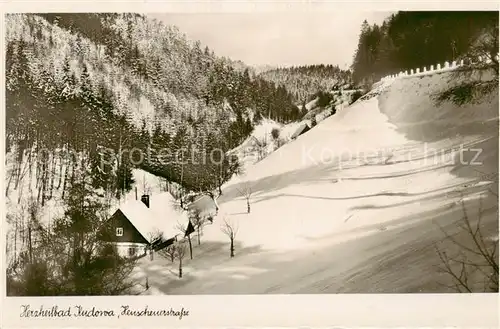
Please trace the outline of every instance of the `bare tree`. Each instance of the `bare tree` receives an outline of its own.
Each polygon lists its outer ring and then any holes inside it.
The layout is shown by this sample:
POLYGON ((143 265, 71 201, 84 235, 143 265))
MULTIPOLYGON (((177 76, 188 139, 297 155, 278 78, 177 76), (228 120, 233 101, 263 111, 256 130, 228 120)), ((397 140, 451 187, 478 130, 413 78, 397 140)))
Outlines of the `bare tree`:
POLYGON ((234 257, 234 242, 236 235, 238 231, 238 227, 236 222, 231 221, 226 218, 224 218, 224 222, 221 226, 221 230, 225 235, 229 237, 230 241, 230 257, 234 257))
POLYGON ((257 140, 256 138, 255 147, 256 151, 257 149, 258 161, 259 161, 265 158, 267 154, 267 147, 268 145, 267 138, 263 138, 265 139, 257 140))
POLYGON ((28 232, 28 251, 29 259, 30 263, 33 263, 33 253, 34 245, 33 247, 34 241, 33 242, 34 230, 35 228, 38 224, 38 219, 40 211, 39 205, 33 200, 30 200, 30 202, 28 206, 29 220, 27 228, 28 232))
POLYGON ((176 244, 175 248, 175 259, 176 257, 179 261, 179 278, 182 278, 183 273, 182 272, 183 260, 185 256, 186 252, 186 249, 185 240, 182 240, 174 243, 176 244))
POLYGON ((253 193, 252 187, 248 181, 246 181, 241 188, 238 188, 238 193, 239 191, 240 195, 244 197, 246 201, 247 205, 247 213, 250 213, 251 208, 250 207, 250 200, 253 193))
POLYGON ((478 280, 483 282, 483 291, 486 292, 492 291, 497 293, 499 288, 498 243, 498 237, 491 239, 484 235, 482 224, 482 218, 485 212, 492 209, 483 210, 482 199, 480 197, 479 202, 478 220, 475 225, 465 207, 464 201, 461 202, 463 215, 460 225, 461 231, 468 237, 468 241, 458 241, 457 234, 452 235, 446 232, 441 228, 445 236, 445 240, 450 242, 459 249, 457 256, 453 255, 452 256, 436 247, 437 252, 443 266, 441 270, 450 276, 453 281, 453 286, 449 287, 459 292, 473 292, 477 290, 478 280), (475 275, 474 279, 471 275, 475 275))
POLYGON ((198 246, 199 245, 201 244, 200 236, 201 237, 203 227, 206 223, 207 221, 207 217, 201 215, 199 210, 195 209, 190 212, 190 218, 191 222, 195 229, 197 233, 198 246))
POLYGON ((143 173, 142 186, 143 194, 148 195, 151 193, 151 188, 146 179, 146 175, 144 174, 143 173))
POLYGON ((215 208, 215 215, 217 215, 220 208, 217 201, 218 199, 221 195, 221 193, 212 191, 205 192, 212 200, 214 204, 215 208))
POLYGON ((193 232, 188 232, 190 222, 188 221, 188 225, 178 222, 176 228, 182 233, 184 238, 187 238, 189 246, 190 255, 190 259, 193 259, 192 244, 191 237, 191 233, 193 232))
POLYGON ((155 228, 154 230, 148 233, 148 237, 150 242, 152 243, 161 238, 163 235, 161 231, 159 229, 155 228))
POLYGON ((214 148, 210 150, 210 161, 208 161, 197 170, 201 171, 195 175, 195 179, 189 182, 191 191, 199 191, 199 195, 206 195, 213 201, 216 215, 218 214, 220 208, 218 202, 219 197, 221 197, 223 193, 222 188, 223 184, 233 177, 234 174, 239 174, 241 167, 237 154, 226 155, 221 148, 214 148))
POLYGON ((154 231, 149 232, 148 236, 150 245, 149 246, 150 255, 150 259, 153 260, 154 256, 152 245, 153 244, 158 240, 162 238, 163 234, 162 233, 159 229, 155 229, 154 231))
POLYGON ((187 205, 187 201, 185 195, 184 195, 177 190, 171 190, 171 192, 170 192, 174 199, 172 202, 172 204, 173 208, 179 211, 185 210, 183 211, 189 211, 189 209, 187 205))
POLYGON ((161 251, 161 253, 173 263, 175 261, 177 250, 177 243, 173 242, 175 243, 173 243, 161 251))
POLYGON ((170 188, 169 190, 169 182, 167 178, 161 178, 160 185, 161 183, 160 189, 161 187, 162 192, 169 192, 170 188))

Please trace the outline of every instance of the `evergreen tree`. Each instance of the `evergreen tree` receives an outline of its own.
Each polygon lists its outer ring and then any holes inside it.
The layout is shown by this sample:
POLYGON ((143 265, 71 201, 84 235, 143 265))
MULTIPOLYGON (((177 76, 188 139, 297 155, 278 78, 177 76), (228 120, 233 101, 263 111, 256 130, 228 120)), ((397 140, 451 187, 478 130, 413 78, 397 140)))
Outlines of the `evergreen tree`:
MULTIPOLYGON (((477 41, 490 31, 498 30, 498 15, 494 12, 442 12, 399 12, 390 16, 381 26, 375 24, 371 26, 365 21, 362 26, 357 49, 352 66, 354 81, 359 84, 369 84, 383 76, 405 70, 422 67, 466 57, 468 53, 473 52, 477 41)), ((492 39, 491 48, 498 52, 498 37, 492 39)), ((492 32, 493 36, 499 34, 492 32)))

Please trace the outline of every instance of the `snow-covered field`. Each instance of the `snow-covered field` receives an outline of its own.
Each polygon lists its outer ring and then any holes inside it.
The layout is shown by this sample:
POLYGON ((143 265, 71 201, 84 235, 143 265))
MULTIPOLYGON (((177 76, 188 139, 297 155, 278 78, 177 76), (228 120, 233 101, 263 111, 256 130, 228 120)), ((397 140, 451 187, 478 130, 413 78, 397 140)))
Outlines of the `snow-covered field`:
MULTIPOLYGON (((382 292, 446 292, 449 276, 438 271, 439 260, 435 247, 454 253, 452 245, 443 240, 444 234, 439 227, 452 234, 458 233, 458 222, 463 214, 459 201, 464 201, 470 217, 476 219, 480 200, 484 214, 483 224, 490 239, 498 239, 498 200, 488 189, 498 192, 498 94, 494 93, 477 104, 458 107, 451 104, 436 106, 431 96, 448 87, 452 74, 446 73, 387 81, 378 85, 372 98, 361 100, 319 123, 316 127, 296 140, 286 144, 261 161, 247 167, 245 175, 233 179, 224 186, 222 195, 218 201, 221 209, 213 224, 205 226, 200 246, 194 243, 194 260, 184 259, 183 279, 177 277, 177 261, 173 264, 158 255, 152 260, 142 258, 135 274, 138 279, 148 277, 149 294, 220 294, 382 292), (235 244, 235 258, 229 258, 229 239, 219 229, 225 217, 238 227, 235 244), (249 183, 253 191, 250 214, 246 214, 246 201, 237 190, 249 183)), ((205 210, 213 205, 208 198, 200 198, 195 206, 205 210)), ((465 235, 460 233, 455 237, 466 244, 465 235)))

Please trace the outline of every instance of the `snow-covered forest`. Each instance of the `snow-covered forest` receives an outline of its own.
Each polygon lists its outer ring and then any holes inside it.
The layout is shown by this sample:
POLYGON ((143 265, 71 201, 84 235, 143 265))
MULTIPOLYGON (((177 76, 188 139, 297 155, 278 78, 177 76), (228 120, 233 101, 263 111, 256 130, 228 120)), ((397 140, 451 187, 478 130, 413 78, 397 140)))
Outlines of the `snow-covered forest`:
POLYGON ((385 75, 446 61, 455 61, 480 56, 494 58, 498 51, 498 24, 498 16, 496 12, 480 11, 471 12, 443 11, 436 11, 420 12, 399 12, 391 15, 381 24, 370 24, 365 20, 362 25, 357 49, 354 56, 351 68, 353 81, 357 84, 370 85, 385 75))
MULTIPOLYGON (((86 13, 6 14, 6 112, 5 189, 7 212, 7 291, 9 295, 108 295, 149 293, 300 292, 330 292, 344 289, 358 291, 351 278, 366 264, 343 262, 336 246, 343 243, 335 235, 354 236, 368 224, 385 231, 391 221, 425 210, 449 219, 457 214, 442 213, 443 197, 435 191, 461 187, 472 174, 468 167, 410 168, 398 157, 422 148, 424 142, 449 150, 461 143, 478 143, 486 150, 482 170, 493 170, 498 149, 490 140, 497 137, 498 77, 498 16, 485 12, 427 14, 400 12, 389 17, 381 26, 363 23, 350 70, 331 64, 307 65, 258 71, 236 59, 220 56, 208 46, 183 34, 178 28, 140 14, 86 13), (133 196, 150 193, 153 180, 156 193, 170 193, 175 211, 189 217, 189 224, 175 224, 184 237, 152 258, 123 258, 108 240, 110 213, 133 196), (402 70, 458 58, 467 59, 464 68, 438 76, 431 74, 421 79, 378 81, 382 77, 402 70), (377 164, 353 163, 337 153, 340 149, 376 151, 390 147, 391 155, 380 155, 377 164), (426 182, 418 188, 399 177, 413 175, 426 182), (330 150, 338 164, 322 163, 324 149, 330 150), (283 258, 297 256, 307 265, 299 268, 283 258), (467 123, 476 117, 483 123, 480 129, 467 123), (433 192, 436 202, 418 197, 433 192), (369 219, 384 217, 387 222, 372 224, 369 219), (221 281, 220 272, 227 273, 227 286, 221 281), (332 283, 333 277, 346 282, 345 288, 338 282, 332 283), (335 268, 330 267, 329 257, 335 257, 335 268), (476 62, 478 56, 489 59, 476 62)), ((349 258, 365 262, 384 254, 375 237, 356 245, 349 240, 349 258)), ((491 272, 486 275, 498 291, 498 262, 493 262, 489 249, 480 244, 491 272)), ((405 244, 406 231, 393 243, 384 232, 381 239, 395 250, 405 244)), ((430 278, 416 288, 405 281, 393 291, 415 290, 430 284, 430 278)), ((380 285, 380 291, 392 291, 387 285, 398 275, 390 272, 380 285)), ((488 222, 488 239, 498 239, 498 228, 488 222)), ((492 205, 497 186, 484 198, 492 205)), ((423 242, 427 226, 415 230, 423 242)))
POLYGON ((338 89, 341 87, 348 87, 352 85, 350 71, 346 70, 341 70, 338 66, 322 65, 316 65, 292 67, 280 68, 268 70, 259 75, 265 79, 273 82, 278 85, 283 85, 294 95, 296 100, 302 105, 308 102, 319 92, 328 92, 334 89, 338 89))

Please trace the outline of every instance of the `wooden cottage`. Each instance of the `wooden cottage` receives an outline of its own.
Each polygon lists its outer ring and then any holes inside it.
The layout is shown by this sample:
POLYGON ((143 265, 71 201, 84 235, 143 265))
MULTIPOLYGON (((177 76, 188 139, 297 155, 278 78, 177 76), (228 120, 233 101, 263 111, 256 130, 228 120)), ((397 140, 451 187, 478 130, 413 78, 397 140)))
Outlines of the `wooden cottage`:
POLYGON ((106 237, 106 241, 116 243, 119 252, 122 256, 133 257, 140 257, 146 255, 149 250, 159 250, 173 243, 181 232, 177 228, 179 223, 186 224, 188 220, 185 214, 175 210, 173 206, 173 197, 167 192, 152 196, 143 195, 140 200, 133 200, 125 202, 116 209, 110 217, 106 226, 107 232, 106 237))

